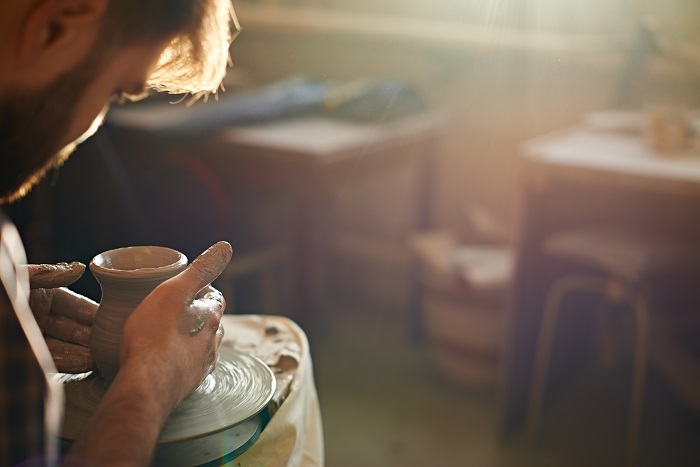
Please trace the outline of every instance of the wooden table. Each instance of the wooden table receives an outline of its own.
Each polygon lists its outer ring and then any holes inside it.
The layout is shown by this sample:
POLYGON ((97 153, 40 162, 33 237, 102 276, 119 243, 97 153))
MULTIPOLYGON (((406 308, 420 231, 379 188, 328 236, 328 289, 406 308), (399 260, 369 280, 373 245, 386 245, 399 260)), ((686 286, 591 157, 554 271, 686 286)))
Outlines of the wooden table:
POLYGON ((397 168, 411 164, 417 164, 414 181, 416 198, 409 203, 413 206, 413 228, 427 228, 432 224, 431 213, 433 190, 433 168, 437 147, 437 132, 441 119, 432 113, 378 125, 359 124, 315 117, 243 128, 233 128, 222 131, 214 142, 207 147, 205 157, 222 173, 236 174, 236 182, 240 188, 246 186, 252 189, 282 191, 297 200, 297 222, 291 235, 294 240, 297 300, 295 317, 313 337, 323 325, 322 305, 327 273, 325 269, 329 237, 332 230, 343 227, 333 225, 334 197, 335 190, 352 178, 353 172, 397 168))
MULTIPOLYGON (((204 164, 229 194, 229 205, 272 195, 290 200, 293 222, 280 227, 273 241, 291 241, 294 258, 295 318, 312 338, 324 317, 319 308, 325 285, 324 265, 330 230, 333 226, 335 213, 334 196, 336 189, 351 180, 380 170, 395 171, 412 164, 413 199, 407 201, 411 208, 410 230, 426 228, 432 224, 431 213, 433 202, 433 175, 442 116, 436 113, 430 112, 378 124, 352 122, 320 116, 310 116, 247 126, 225 127, 204 136, 184 137, 169 134, 166 144, 181 157, 194 159, 204 164)), ((161 124, 167 124, 162 111, 156 110, 126 110, 114 113, 109 121, 120 128, 148 133, 157 133, 161 124)), ((243 254, 248 245, 234 245, 243 254)), ((363 221, 358 220, 358 231, 363 229, 363 221)), ((238 219, 239 227, 247 219, 238 219)))
MULTIPOLYGON (((543 254, 541 247, 544 240, 553 233, 584 227, 616 226, 654 236, 699 244, 700 236, 700 155, 663 156, 650 151, 641 133, 617 133, 591 130, 584 127, 577 127, 530 141, 523 145, 522 173, 520 191, 520 229, 517 241, 517 261, 515 287, 512 305, 512 320, 502 428, 503 438, 508 439, 518 434, 523 426, 529 393, 531 373, 540 326, 544 297, 552 280, 562 273, 561 265, 556 265, 543 254)), ((583 334, 590 340, 590 330, 584 330, 583 334)), ((570 360, 567 367, 577 367, 570 360)), ((568 371, 563 367, 559 367, 560 373, 568 371)))

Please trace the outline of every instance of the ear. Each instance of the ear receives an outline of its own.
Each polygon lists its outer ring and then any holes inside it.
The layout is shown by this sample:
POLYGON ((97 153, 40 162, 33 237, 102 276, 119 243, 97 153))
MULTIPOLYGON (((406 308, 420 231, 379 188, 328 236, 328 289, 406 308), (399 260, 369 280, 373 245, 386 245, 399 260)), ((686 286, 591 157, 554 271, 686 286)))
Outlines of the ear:
POLYGON ((100 23, 109 0, 40 0, 27 12, 24 23, 20 31, 18 53, 18 63, 25 67, 45 70, 45 65, 58 64, 62 62, 67 65, 78 60, 89 50, 96 37, 99 30, 100 23))

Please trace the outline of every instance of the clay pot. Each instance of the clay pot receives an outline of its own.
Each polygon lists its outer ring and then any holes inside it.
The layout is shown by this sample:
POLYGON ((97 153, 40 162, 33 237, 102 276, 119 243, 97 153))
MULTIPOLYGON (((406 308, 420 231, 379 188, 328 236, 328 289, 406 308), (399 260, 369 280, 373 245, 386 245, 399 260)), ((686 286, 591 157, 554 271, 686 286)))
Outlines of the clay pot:
POLYGON ((119 368, 121 335, 125 321, 144 298, 162 282, 176 275, 186 267, 187 259, 185 255, 169 248, 149 246, 141 246, 111 250, 98 255, 90 262, 90 269, 101 286, 102 296, 91 332, 89 347, 99 372, 107 382, 112 382, 119 368))

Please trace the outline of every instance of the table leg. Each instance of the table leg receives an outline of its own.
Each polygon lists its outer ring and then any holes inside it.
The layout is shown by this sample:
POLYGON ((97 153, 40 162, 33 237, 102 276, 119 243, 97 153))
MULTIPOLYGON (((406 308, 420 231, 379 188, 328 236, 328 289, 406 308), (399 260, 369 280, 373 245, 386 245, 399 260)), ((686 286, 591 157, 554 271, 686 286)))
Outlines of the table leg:
POLYGON ((517 248, 516 267, 510 317, 503 408, 501 423, 501 436, 504 441, 512 440, 521 433, 525 420, 534 362, 534 357, 538 339, 546 286, 543 287, 543 272, 539 269, 544 263, 539 247, 539 242, 543 235, 545 216, 543 204, 545 195, 531 186, 526 186, 531 182, 526 175, 525 185, 521 190, 521 222, 517 248))
POLYGON ((310 341, 317 339, 322 333, 324 326, 323 310, 321 310, 323 293, 323 272, 327 227, 327 221, 324 210, 326 194, 323 189, 320 172, 312 168, 311 172, 302 185, 300 195, 298 210, 299 214, 296 233, 297 255, 296 267, 297 279, 297 309, 296 318, 301 326, 305 330, 310 341))

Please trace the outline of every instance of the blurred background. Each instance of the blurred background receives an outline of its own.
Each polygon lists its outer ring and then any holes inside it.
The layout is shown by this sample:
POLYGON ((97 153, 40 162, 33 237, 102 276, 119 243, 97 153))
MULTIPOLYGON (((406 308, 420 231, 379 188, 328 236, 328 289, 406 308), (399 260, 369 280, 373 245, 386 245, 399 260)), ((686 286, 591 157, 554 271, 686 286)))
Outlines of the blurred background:
MULTIPOLYGON (((235 259, 216 284, 227 297, 229 313, 285 314, 301 324, 310 339, 324 424, 327 466, 697 466, 700 457, 700 140, 700 3, 686 0, 234 0, 242 30, 230 48, 234 65, 218 98, 188 106, 176 96, 162 96, 112 109, 103 128, 26 198, 8 209, 23 235, 31 262, 88 261, 101 251, 140 243, 173 247, 193 258, 217 239, 233 243, 235 259)), ((88 273, 74 288, 98 301, 100 288, 88 273)))

